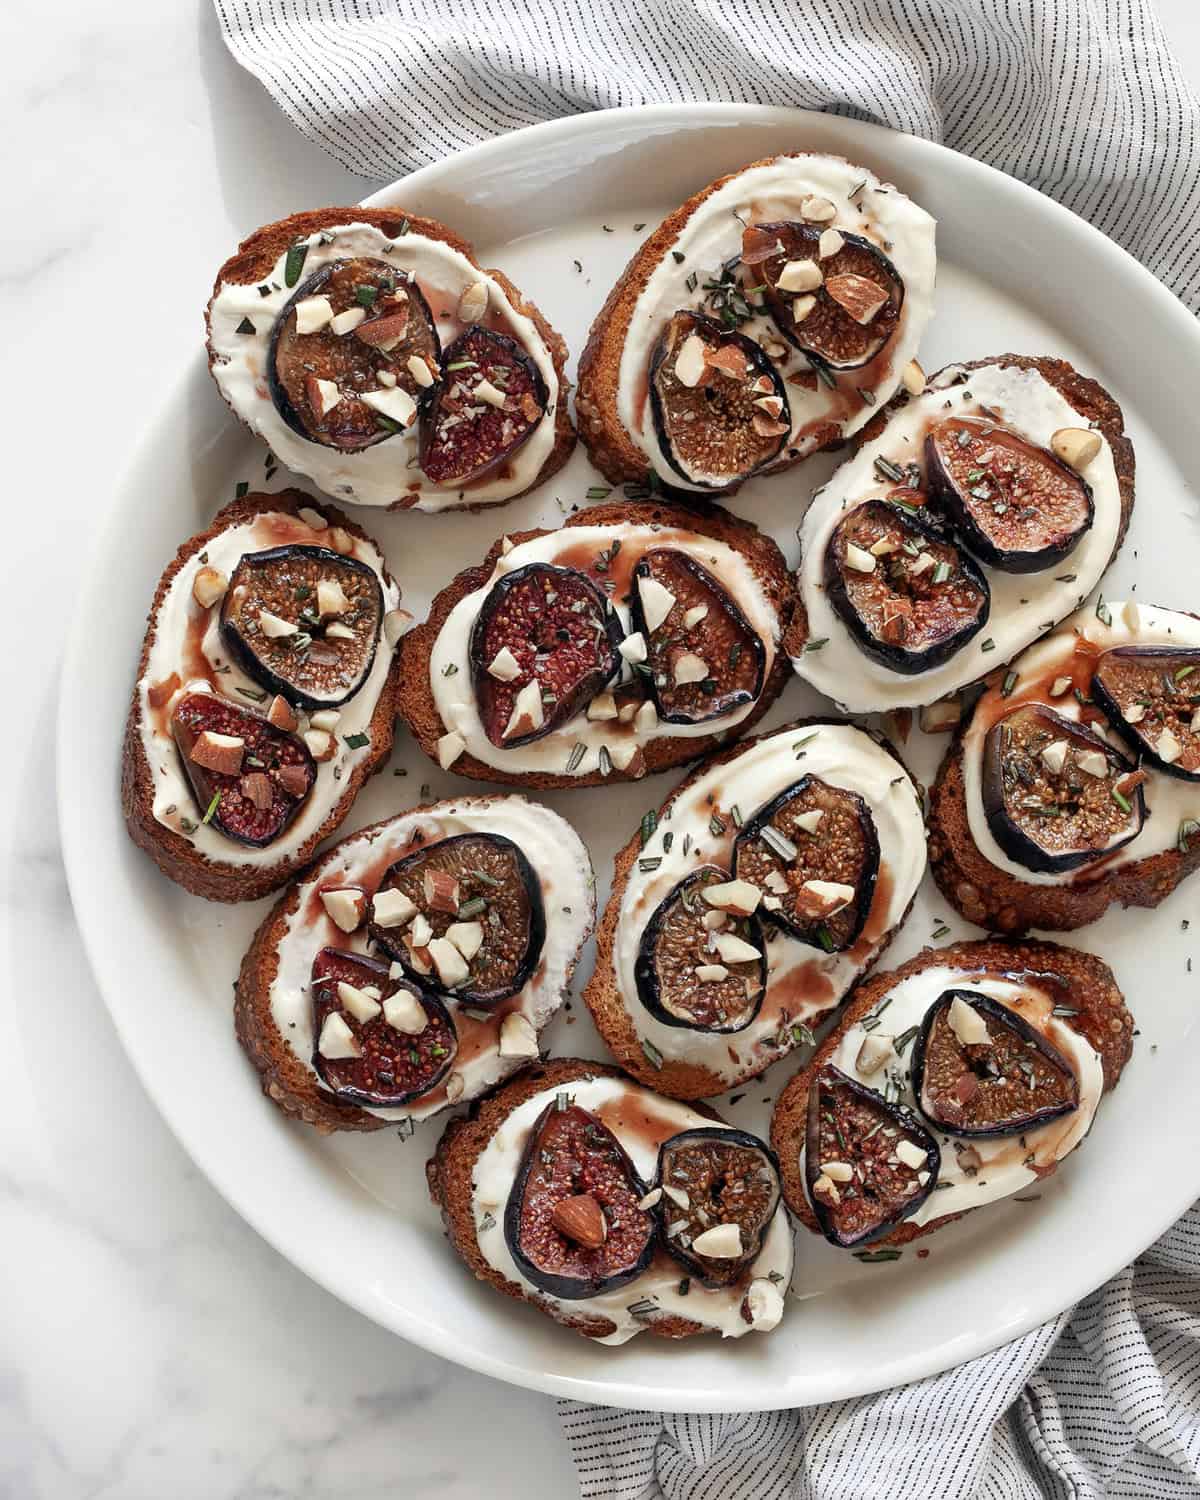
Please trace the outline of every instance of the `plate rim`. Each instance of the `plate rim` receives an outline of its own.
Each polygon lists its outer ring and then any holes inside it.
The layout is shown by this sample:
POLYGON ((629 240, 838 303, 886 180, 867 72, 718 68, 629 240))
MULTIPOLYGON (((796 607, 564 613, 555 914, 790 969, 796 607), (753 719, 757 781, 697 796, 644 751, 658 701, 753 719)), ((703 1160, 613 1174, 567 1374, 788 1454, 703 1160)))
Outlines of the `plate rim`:
MULTIPOLYGON (((539 1369, 460 1344, 451 1329, 422 1320, 409 1310, 372 1298, 356 1283, 338 1282, 308 1245, 282 1237, 243 1184, 228 1179, 212 1140, 195 1140, 172 1112, 169 1087, 156 1074, 120 1005, 111 998, 118 988, 108 971, 102 910, 88 892, 85 826, 76 820, 71 793, 78 770, 67 747, 77 743, 70 691, 94 642, 90 627, 99 580, 90 568, 81 585, 63 652, 55 720, 56 809, 67 884, 88 964, 127 1058, 164 1123, 213 1188, 275 1250, 321 1288, 389 1331, 444 1359, 506 1383, 552 1395, 617 1407, 706 1412, 766 1410, 796 1406, 797 1394, 785 1392, 775 1401, 737 1395, 737 1365, 730 1362, 730 1388, 719 1395, 676 1385, 664 1390, 600 1371, 585 1378, 539 1369)), ((1063 205, 996 168, 936 142, 868 122, 783 106, 715 102, 659 104, 584 112, 532 125, 477 144, 384 186, 360 202, 367 206, 389 205, 436 182, 443 172, 495 161, 538 141, 559 145, 570 139, 618 132, 636 115, 641 122, 686 130, 721 121, 802 129, 812 121, 845 132, 848 152, 880 143, 884 153, 913 153, 914 165, 935 165, 951 156, 996 192, 1013 196, 1017 204, 1034 202, 1063 235, 1082 235, 1100 256, 1111 258, 1116 274, 1134 277, 1200 357, 1200 327, 1182 302, 1132 255, 1063 205)), ((1130 1261, 1127 1244, 1118 1253, 1095 1258, 1086 1288, 1064 1305, 1056 1294, 1049 1305, 957 1341, 952 1351, 932 1347, 888 1362, 884 1382, 867 1370, 833 1383, 815 1401, 844 1399, 925 1378, 989 1352, 1035 1328, 1091 1292, 1130 1261)), ((103 522, 92 534, 92 547, 103 552, 120 523, 114 500, 128 487, 160 431, 162 412, 182 397, 199 372, 199 350, 175 378, 111 485, 103 522)), ((1195 1199, 1197 1183, 1137 1233, 1143 1253, 1195 1199)))

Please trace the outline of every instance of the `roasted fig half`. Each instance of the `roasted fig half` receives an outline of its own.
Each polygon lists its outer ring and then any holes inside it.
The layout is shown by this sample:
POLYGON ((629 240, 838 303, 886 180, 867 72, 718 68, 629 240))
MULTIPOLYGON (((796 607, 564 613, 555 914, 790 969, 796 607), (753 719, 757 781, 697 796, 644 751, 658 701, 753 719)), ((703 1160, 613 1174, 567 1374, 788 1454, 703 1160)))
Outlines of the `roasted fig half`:
POLYGON ((1069 556, 1094 522, 1092 491, 1079 475, 1051 452, 1030 443, 1014 431, 986 418, 954 416, 940 421, 926 437, 927 484, 936 501, 944 508, 965 544, 985 563, 1003 571, 1022 574, 1042 571, 1069 556))
POLYGON ((649 394, 652 417, 662 451, 673 470, 692 485, 717 491, 737 484, 778 457, 791 431, 790 409, 782 376, 756 343, 735 330, 724 330, 714 320, 686 310, 674 313, 657 342, 650 363, 649 394))
POLYGON ((817 1072, 809 1091, 804 1175, 810 1201, 821 1231, 832 1244, 845 1248, 861 1246, 885 1236, 919 1208, 936 1186, 942 1157, 936 1140, 913 1110, 888 1102, 883 1095, 852 1078, 830 1063, 817 1072))
POLYGON ((318 952, 313 964, 311 983, 314 1046, 313 1065, 319 1077, 340 1100, 360 1105, 400 1107, 431 1092, 443 1081, 458 1052, 456 1027, 441 999, 407 980, 389 978, 389 966, 363 956, 327 946, 318 952))
POLYGON ((178 699, 172 714, 171 727, 185 774, 203 822, 237 843, 252 847, 267 846, 288 828, 309 797, 316 779, 316 764, 303 740, 268 723, 264 717, 210 692, 187 692, 178 699))
POLYGON ((223 641, 235 661, 263 687, 305 708, 318 709, 343 704, 359 690, 372 670, 383 616, 383 597, 377 574, 366 565, 326 547, 290 545, 244 555, 236 566, 221 605, 220 626, 223 641))
POLYGON ((491 1006, 521 990, 536 970, 545 941, 546 921, 541 882, 520 847, 500 834, 468 833, 449 837, 408 854, 389 868, 372 899, 369 930, 373 939, 423 985, 471 1006, 491 1006))
POLYGON ((907 507, 872 498, 848 512, 830 536, 825 555, 824 578, 829 602, 866 655, 894 672, 912 676, 942 665, 979 633, 990 615, 990 592, 986 579, 972 558, 917 507, 907 507))
POLYGON ((1124 846, 1139 834, 1146 814, 1143 792, 1144 773, 1082 723, 1065 718, 1044 704, 1032 703, 1014 709, 990 729, 985 740, 982 767, 982 803, 989 828, 1000 847, 1011 858, 1030 870, 1049 873, 1075 870, 1124 846))
POLYGON ((711 573, 683 551, 661 547, 645 553, 634 566, 631 612, 634 629, 644 636, 647 654, 642 675, 662 721, 691 724, 719 718, 757 699, 762 689, 765 667, 765 645, 727 591, 711 573))
POLYGON ((1016 1135, 1077 1109, 1079 1101, 1079 1082, 1069 1060, 1017 1012, 981 992, 968 989, 946 990, 925 1014, 912 1049, 912 1087, 920 1111, 931 1124, 949 1134, 972 1137, 1016 1135))
POLYGON ((483 729, 492 744, 506 748, 526 744, 552 732, 572 718, 620 672, 621 660, 617 649, 623 637, 621 625, 604 592, 578 570, 536 561, 502 576, 490 589, 473 624, 469 644, 473 688, 483 729))
POLYGON ((834 954, 850 948, 861 933, 872 905, 880 861, 880 847, 874 817, 860 795, 812 776, 805 776, 771 800, 744 823, 734 842, 734 875, 760 889, 762 917, 803 942, 834 954))
POLYGON ((471 485, 502 466, 525 443, 547 412, 548 390, 539 369, 514 339, 477 324, 469 326, 444 352, 444 378, 422 420, 421 469, 432 483, 448 487, 471 485))
POLYGON ((782 335, 812 359, 834 371, 858 369, 870 362, 887 344, 898 326, 904 298, 904 285, 894 265, 881 250, 861 236, 796 222, 776 222, 748 226, 743 234, 742 261, 762 289, 774 320, 782 335), (821 241, 832 232, 840 243, 833 253, 821 256, 821 241))
POLYGON ((435 323, 418 284, 384 262, 365 257, 332 261, 303 282, 282 310, 273 328, 268 353, 267 382, 273 402, 286 423, 302 437, 325 446, 352 451, 370 446, 409 426, 441 383, 441 347, 435 323))
POLYGON ((1092 695, 1112 724, 1148 762, 1167 774, 1189 780, 1200 780, 1200 648, 1124 646, 1110 649, 1099 658, 1092 680, 1092 695))
POLYGON ((626 1285, 649 1267, 656 1249, 655 1216, 637 1206, 647 1192, 629 1157, 608 1127, 594 1114, 574 1103, 571 1096, 563 1092, 544 1110, 532 1128, 505 1208, 504 1233, 509 1250, 522 1275, 539 1290, 562 1301, 590 1298, 626 1285))
POLYGON ((643 929, 635 962, 635 985, 642 1005, 663 1024, 700 1031, 727 1033, 741 1030, 753 1020, 761 1007, 766 983, 766 943, 756 917, 739 915, 706 900, 705 891, 730 882, 729 872, 707 865, 689 873, 664 898, 643 929))
POLYGON ((780 1202, 781 1188, 777 1161, 772 1151, 756 1136, 741 1130, 704 1127, 681 1132, 663 1143, 659 1151, 657 1185, 663 1192, 659 1207, 666 1249, 706 1286, 725 1286, 736 1280, 758 1255, 780 1202))

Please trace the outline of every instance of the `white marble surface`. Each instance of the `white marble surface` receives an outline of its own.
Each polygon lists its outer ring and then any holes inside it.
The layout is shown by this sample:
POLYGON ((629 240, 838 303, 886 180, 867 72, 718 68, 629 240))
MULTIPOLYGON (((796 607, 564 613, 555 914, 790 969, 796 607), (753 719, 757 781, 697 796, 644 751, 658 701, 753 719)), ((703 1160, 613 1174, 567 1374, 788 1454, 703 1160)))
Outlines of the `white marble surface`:
MULTIPOLYGON (((196 344, 204 285, 241 231, 299 206, 356 198, 368 189, 292 131, 258 86, 226 57, 208 0, 124 0, 116 7, 75 0, 40 7, 12 0, 0 9, 0 129, 9 171, 0 230, 1 426, 11 451, 5 501, 23 521, 6 526, 3 580, 8 636, 0 661, 9 729, 3 740, 5 857, 0 916, 8 941, 0 1004, 5 1081, 0 1107, 0 1500, 222 1500, 499 1494, 546 1500, 576 1493, 551 1401, 470 1375, 385 1334, 303 1279, 252 1233, 198 1175, 145 1098, 117 1044, 75 934, 58 851, 52 778, 58 658, 73 586, 139 420, 126 399, 153 392, 196 344)), ((1200 16, 1193 0, 1160 0, 1160 9, 1192 79, 1200 86, 1200 16)))

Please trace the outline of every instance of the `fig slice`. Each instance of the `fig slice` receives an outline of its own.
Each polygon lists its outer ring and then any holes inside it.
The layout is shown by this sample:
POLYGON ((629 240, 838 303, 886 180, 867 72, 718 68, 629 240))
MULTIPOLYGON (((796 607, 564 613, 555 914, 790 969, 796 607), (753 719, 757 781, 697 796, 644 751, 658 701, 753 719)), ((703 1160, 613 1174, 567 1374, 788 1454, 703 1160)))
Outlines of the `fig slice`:
POLYGON ((820 1069, 810 1085, 805 1152, 805 1177, 810 1202, 822 1233, 832 1244, 849 1249, 884 1237, 918 1209, 936 1187, 941 1161, 939 1144, 914 1111, 886 1100, 882 1094, 858 1082, 830 1063, 820 1069))
POLYGON ((1079 1103, 1079 1081, 1068 1059, 1018 1013, 992 997, 975 990, 958 988, 945 991, 924 1015, 912 1049, 912 1087, 920 1111, 931 1124, 949 1134, 970 1137, 1014 1135, 1074 1111, 1079 1103))
POLYGON ((926 437, 927 482, 934 499, 943 507, 964 542, 982 562, 1003 571, 1022 574, 1042 571, 1069 556, 1094 522, 1094 507, 1091 489, 1076 472, 1050 452, 1027 441, 1020 434, 989 419, 954 415, 938 423, 926 437))
POLYGON ((1170 776, 1200 781, 1200 648, 1122 646, 1105 651, 1097 661, 1092 680, 1091 693, 1112 724, 1149 763, 1170 776))
POLYGON ((389 977, 389 967, 371 958, 326 946, 314 958, 311 980, 315 1071, 336 1097, 348 1103, 391 1108, 404 1105, 433 1091, 441 1084, 458 1054, 456 1026, 441 999, 406 979, 389 977))
POLYGON ((427 479, 441 486, 468 486, 502 466, 526 442, 547 412, 548 390, 539 369, 513 338, 473 323, 444 351, 444 381, 423 417, 420 465, 427 479))
POLYGON ((563 1301, 589 1298, 623 1287, 649 1267, 656 1249, 656 1220, 637 1205, 647 1192, 625 1150, 603 1122, 564 1092, 548 1105, 532 1127, 505 1207, 504 1230, 507 1246, 521 1274, 540 1291, 563 1301))
POLYGON ((861 795, 806 775, 772 799, 745 822, 734 841, 733 874, 761 890, 762 917, 804 943, 831 953, 846 951, 861 934, 872 904, 880 863, 880 845, 873 815, 861 795))
POLYGON ((634 567, 631 611, 634 629, 642 633, 648 651, 640 673, 654 701, 660 721, 691 724, 719 718, 757 699, 762 690, 766 656, 764 643, 720 581, 686 552, 658 547, 644 554, 634 567), (669 603, 668 613, 651 629, 651 623, 669 603), (646 598, 651 600, 652 614, 647 618, 646 598))
POLYGON ((659 1147, 657 1185, 664 1193, 658 1206, 666 1249, 706 1286, 729 1286, 757 1257, 782 1197, 778 1166, 774 1153, 759 1138, 743 1130, 702 1127, 680 1132, 659 1147))
POLYGON ((384 611, 382 591, 376 573, 360 561, 319 546, 288 545, 242 556, 233 572, 221 605, 220 631, 230 655, 259 685, 301 707, 315 709, 343 704, 361 688, 373 666, 384 611))
POLYGON ((188 782, 203 822, 233 841, 251 847, 265 847, 285 832, 310 796, 318 769, 302 738, 271 725, 264 717, 210 692, 184 692, 172 711, 171 729, 188 782))
POLYGON ((283 308, 272 330, 267 359, 267 382, 272 399, 284 422, 302 437, 328 447, 352 452, 380 442, 411 423, 440 386, 442 365, 440 339, 428 305, 416 281, 381 260, 357 257, 329 262, 302 283, 283 308), (368 392, 384 405, 384 411, 363 399, 368 392), (298 331, 309 323, 320 323, 309 332, 298 331))
POLYGON ((730 882, 729 873, 715 866, 704 866, 689 873, 664 898, 643 929, 635 962, 635 984, 641 1005, 663 1024, 705 1032, 728 1033, 743 1030, 759 1013, 766 987, 766 944, 761 927, 755 916, 743 916, 710 904, 704 897, 705 889, 730 882), (739 957, 739 944, 746 950, 739 957))
POLYGON ((840 231, 842 244, 835 254, 821 258, 820 250, 823 227, 794 222, 774 222, 748 226, 743 234, 743 263, 754 270, 774 320, 782 335, 813 360, 835 371, 858 369, 870 362, 889 343, 899 323, 905 288, 896 267, 881 250, 861 236, 840 231))
POLYGON ((649 394, 652 417, 662 451, 672 469, 692 485, 717 491, 737 484, 778 457, 791 431, 790 409, 783 377, 755 342, 734 330, 724 330, 714 320, 684 309, 675 313, 663 330, 652 354, 649 375, 649 394))
POLYGON ((621 660, 617 649, 623 637, 621 625, 604 592, 581 571, 535 561, 500 577, 489 591, 472 626, 469 648, 474 694, 483 729, 491 743, 503 747, 524 745, 552 732, 571 719, 620 672, 621 660))
POLYGON ((832 532, 826 549, 824 579, 829 602, 866 655, 898 674, 915 675, 942 665, 980 633, 990 614, 990 589, 978 565, 920 508, 872 498, 850 511, 832 532))
POLYGON ((1141 771, 1086 725, 1067 718, 1041 703, 1019 705, 990 729, 985 740, 982 765, 982 802, 988 826, 1003 852, 1029 870, 1048 873, 1076 870, 1124 846, 1139 834, 1146 815, 1141 771))
POLYGON ((464 833, 418 848, 389 867, 372 900, 369 930, 374 941, 425 987, 469 1005, 487 1007, 518 993, 535 973, 545 941, 546 921, 541 882, 520 847, 501 834, 464 833))

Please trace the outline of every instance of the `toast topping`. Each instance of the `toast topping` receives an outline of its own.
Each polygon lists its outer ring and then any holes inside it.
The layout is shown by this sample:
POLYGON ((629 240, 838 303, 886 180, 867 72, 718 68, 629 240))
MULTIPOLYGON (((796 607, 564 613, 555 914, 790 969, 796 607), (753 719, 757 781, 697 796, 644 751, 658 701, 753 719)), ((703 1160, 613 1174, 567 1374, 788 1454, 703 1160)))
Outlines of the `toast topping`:
POLYGON ((489 1006, 521 991, 537 969, 547 931, 540 881, 517 844, 499 834, 469 833, 454 836, 414 851, 389 868, 375 895, 369 932, 375 942, 427 985, 472 1006, 489 1006))
POLYGON ((285 422, 302 437, 331 448, 353 451, 378 443, 413 421, 422 402, 441 378, 441 347, 434 321, 420 288, 401 271, 381 260, 355 258, 329 262, 301 285, 277 318, 269 347, 268 382, 275 405, 285 422), (427 374, 413 375, 415 363, 427 374))
POLYGON ((668 1025, 712 1032, 735 1032, 749 1025, 761 1007, 766 981, 766 946, 759 920, 750 913, 714 907, 705 899, 705 893, 728 882, 726 872, 712 865, 691 872, 673 888, 654 912, 642 932, 634 971, 638 998, 650 1013, 668 1025))
POLYGON ((311 980, 314 1036, 318 1039, 312 1061, 318 1077, 337 1098, 347 1103, 387 1108, 399 1107, 432 1091, 443 1081, 457 1054, 458 1040, 454 1024, 442 1001, 402 978, 391 978, 387 966, 364 956, 326 946, 314 958, 311 980), (332 1051, 326 1047, 327 1035, 337 1044, 332 1051))
POLYGON ((1102 653, 1092 677, 1092 694, 1115 727, 1148 762, 1173 777, 1200 781, 1200 648, 1120 646, 1102 653))
POLYGON ((202 822, 233 841, 252 847, 263 847, 282 835, 311 794, 316 775, 314 760, 301 739, 268 723, 267 719, 210 692, 186 692, 176 701, 171 718, 171 731, 202 822))
POLYGON ((546 385, 534 363, 514 339, 474 323, 465 330, 445 352, 445 380, 437 389, 422 432, 421 467, 431 482, 443 486, 464 486, 477 482, 500 467, 527 441, 546 413, 549 399, 546 385))
POLYGON ((1079 1081, 1068 1059, 1018 1013, 988 995, 969 989, 946 990, 926 1013, 912 1048, 912 1088, 920 1111, 933 1125, 946 1133, 968 1137, 1015 1135, 1076 1110, 1080 1101, 1079 1081))
POLYGON ((848 512, 831 532, 824 558, 824 582, 830 604, 865 653, 893 671, 910 676, 944 664, 982 630, 990 613, 990 590, 982 572, 921 508, 919 492, 907 491, 918 503, 904 505, 893 500, 869 499, 848 512))
POLYGON ((711 490, 733 486, 780 455, 791 428, 786 386, 777 370, 757 344, 733 329, 724 329, 712 319, 687 310, 676 312, 664 329, 651 358, 649 389, 652 415, 663 452, 674 471, 691 484, 711 490), (769 412, 758 404, 766 396, 775 399, 769 412))
POLYGON ((635 585, 631 598, 632 626, 644 644, 645 654, 637 668, 663 722, 692 724, 724 716, 753 701, 761 694, 765 670, 765 644, 717 578, 685 552, 658 547, 645 553, 633 570, 635 585))
POLYGON ((345 702, 359 690, 371 672, 379 639, 384 606, 378 575, 365 564, 324 547, 289 545, 242 556, 234 571, 221 606, 221 636, 235 661, 261 686, 299 706, 319 710, 345 702))
POLYGON ((1141 830, 1146 814, 1142 785, 1146 775, 1083 723, 1069 719, 1042 703, 1029 703, 1014 709, 990 728, 984 744, 981 774, 981 793, 987 824, 998 845, 1008 856, 1031 871, 1060 872, 1081 868, 1132 841, 1141 830))
POLYGON ((850 948, 862 931, 873 902, 880 861, 880 845, 873 816, 864 799, 855 792, 832 785, 815 776, 804 776, 757 811, 742 827, 734 843, 734 870, 737 877, 769 892, 778 899, 764 907, 764 918, 804 942, 833 954, 850 948))
POLYGON ((647 1191, 627 1154, 604 1122, 563 1093, 543 1111, 531 1130, 504 1213, 504 1232, 508 1248, 522 1275, 539 1291, 564 1301, 590 1298, 625 1285, 648 1267, 655 1249, 655 1217, 638 1206, 647 1191))
POLYGON ((895 266, 884 253, 864 237, 840 231, 836 246, 829 230, 800 222, 773 222, 748 226, 743 235, 742 262, 755 268, 773 318, 782 335, 810 358, 834 371, 862 368, 880 353, 898 329, 905 289, 895 266), (797 292, 808 294, 799 313, 795 305, 797 292))
POLYGON ((706 1285, 723 1286, 737 1280, 762 1249, 765 1235, 780 1205, 781 1187, 775 1157, 761 1140, 745 1131, 716 1128, 684 1130, 663 1143, 658 1154, 658 1180, 665 1195, 660 1207, 667 1250, 706 1285))
POLYGON ((936 1140, 915 1114, 848 1076, 830 1063, 818 1070, 809 1088, 805 1156, 805 1180, 812 1208, 824 1236, 839 1247, 861 1246, 882 1237, 917 1210, 936 1186, 942 1156, 936 1140))
POLYGON ((1049 568, 1069 555, 1094 522, 1092 491, 1075 471, 1049 451, 1032 444, 1015 431, 985 418, 955 415, 940 421, 926 437, 925 452, 930 492, 943 507, 969 547, 985 563, 1007 572, 1030 573, 1049 568))
POLYGON ((493 744, 509 748, 545 736, 572 718, 619 673, 621 662, 617 649, 621 639, 621 626, 604 593, 581 572, 545 563, 533 563, 500 577, 487 594, 472 628, 469 649, 475 698, 485 734, 493 744))

